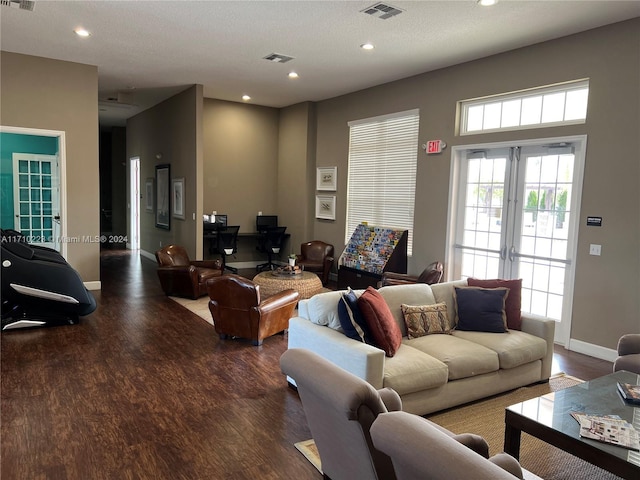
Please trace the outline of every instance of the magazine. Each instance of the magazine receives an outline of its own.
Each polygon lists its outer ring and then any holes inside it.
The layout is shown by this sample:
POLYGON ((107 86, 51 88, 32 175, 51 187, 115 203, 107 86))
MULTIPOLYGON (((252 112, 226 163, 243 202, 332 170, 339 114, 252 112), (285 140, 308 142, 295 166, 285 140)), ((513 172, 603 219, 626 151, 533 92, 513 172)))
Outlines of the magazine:
POLYGON ((640 441, 638 431, 628 422, 616 416, 598 415, 590 415, 579 412, 571 412, 572 417, 578 421, 580 425, 580 437, 587 438, 633 450, 640 451, 640 441))
POLYGON ((640 385, 636 385, 625 383, 617 382, 617 387, 619 392, 625 401, 629 403, 636 404, 640 405, 640 385))

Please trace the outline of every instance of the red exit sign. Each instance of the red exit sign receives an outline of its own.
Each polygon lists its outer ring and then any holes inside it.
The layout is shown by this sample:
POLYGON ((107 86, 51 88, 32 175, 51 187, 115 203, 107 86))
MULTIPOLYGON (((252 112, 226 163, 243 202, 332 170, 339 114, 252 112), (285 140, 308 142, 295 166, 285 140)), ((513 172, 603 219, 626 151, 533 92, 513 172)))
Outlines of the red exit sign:
POLYGON ((426 143, 426 147, 425 150, 427 154, 432 154, 441 153, 443 148, 445 148, 446 144, 441 140, 431 140, 426 143))

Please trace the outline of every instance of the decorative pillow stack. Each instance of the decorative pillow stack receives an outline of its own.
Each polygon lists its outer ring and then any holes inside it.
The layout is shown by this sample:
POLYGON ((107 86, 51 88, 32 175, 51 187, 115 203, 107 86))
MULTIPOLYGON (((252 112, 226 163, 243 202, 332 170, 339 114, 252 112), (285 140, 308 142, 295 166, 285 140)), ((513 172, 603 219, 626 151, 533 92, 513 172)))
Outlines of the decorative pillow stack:
POLYGON ((507 280, 501 279, 490 279, 486 280, 473 278, 468 278, 467 282, 470 287, 496 288, 505 287, 509 289, 509 293, 505 304, 505 308, 507 319, 507 325, 509 329, 516 330, 521 330, 522 321, 521 318, 521 301, 522 279, 507 280))
POLYGON ((410 339, 432 334, 449 334, 451 333, 447 311, 446 303, 437 303, 432 305, 414 306, 402 304, 401 307, 407 330, 408 338, 410 339))
POLYGON ((372 287, 368 287, 358 299, 357 303, 371 333, 373 344, 385 351, 386 356, 393 357, 401 345, 402 339, 402 333, 391 312, 386 302, 377 290, 372 287))
POLYGON ((463 331, 475 331, 497 333, 503 333, 507 331, 507 318, 505 310, 505 303, 509 293, 509 289, 504 287, 498 288, 464 287, 454 287, 454 296, 456 307, 456 329, 463 331))

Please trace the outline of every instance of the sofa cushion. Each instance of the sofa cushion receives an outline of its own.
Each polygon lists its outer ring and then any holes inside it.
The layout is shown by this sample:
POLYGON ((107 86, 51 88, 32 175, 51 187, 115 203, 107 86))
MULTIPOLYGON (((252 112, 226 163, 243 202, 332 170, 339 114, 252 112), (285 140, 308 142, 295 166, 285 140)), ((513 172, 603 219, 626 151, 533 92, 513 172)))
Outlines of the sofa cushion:
POLYGON ((521 331, 511 331, 507 333, 500 334, 480 332, 462 331, 453 331, 454 336, 483 346, 496 352, 498 356, 500 368, 505 369, 514 368, 545 357, 547 349, 547 345, 544 339, 538 337, 521 331))
POLYGON ((401 307, 402 304, 413 305, 426 305, 436 303, 435 299, 431 290, 431 286, 424 284, 408 284, 404 285, 393 285, 381 287, 378 291, 385 300, 404 337, 407 335, 405 323, 401 307))
POLYGON ((402 350, 406 345, 431 356, 448 366, 448 379, 453 380, 470 377, 496 371, 500 368, 498 355, 495 351, 476 343, 464 339, 457 336, 454 330, 454 335, 429 335, 409 340, 404 340, 402 350))
POLYGON ((445 303, 435 303, 437 304, 416 306, 402 304, 401 307, 405 322, 408 338, 415 338, 430 334, 449 334, 451 330, 450 327, 445 303))
POLYGON ((479 331, 499 333, 505 332, 507 328, 505 306, 505 301, 509 292, 509 288, 490 288, 492 289, 477 287, 454 287, 454 293, 456 304, 456 329, 471 331, 479 331))
POLYGON ((341 330, 341 326, 337 308, 338 303, 341 299, 344 292, 340 291, 333 291, 315 295, 306 302, 306 308, 309 320, 313 323, 320 325, 325 325, 337 330, 341 330))
POLYGON ((460 287, 467 286, 467 279, 438 284, 434 284, 430 286, 436 303, 446 303, 451 328, 455 327, 455 312, 454 287, 458 286, 460 287))
POLYGON ((370 343, 370 333, 368 327, 357 303, 358 297, 354 291, 349 288, 347 292, 343 294, 338 304, 338 313, 343 332, 348 337, 366 343, 370 343))
POLYGON ((493 288, 504 287, 509 288, 509 294, 505 303, 505 308, 507 319, 507 325, 509 329, 516 330, 521 330, 522 321, 521 318, 521 301, 522 279, 505 280, 503 279, 485 279, 467 278, 468 286, 476 286, 486 288, 493 288))
POLYGON ((372 287, 368 287, 363 294, 359 297, 357 302, 360 309, 372 336, 373 344, 384 350, 387 356, 393 357, 400 346, 402 341, 402 334, 385 300, 378 291, 372 287))
POLYGON ((393 389, 400 395, 404 395, 442 386, 446 384, 448 379, 448 369, 446 365, 433 357, 420 351, 415 349, 408 345, 403 344, 398 350, 393 358, 385 358, 383 385, 393 389))

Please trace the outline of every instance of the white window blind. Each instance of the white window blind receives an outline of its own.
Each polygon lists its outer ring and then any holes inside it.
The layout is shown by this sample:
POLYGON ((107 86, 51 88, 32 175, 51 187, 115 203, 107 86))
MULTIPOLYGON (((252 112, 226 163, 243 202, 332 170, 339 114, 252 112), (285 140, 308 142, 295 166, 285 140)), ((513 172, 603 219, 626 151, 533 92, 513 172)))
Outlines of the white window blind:
POLYGON ((412 110, 395 114, 349 122, 350 134, 346 223, 345 244, 359 223, 366 222, 370 225, 400 228, 408 230, 408 254, 412 253, 412 248, 418 142, 419 110, 412 110))

